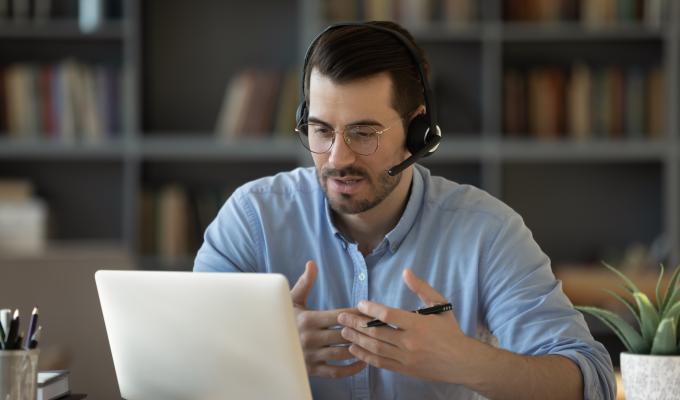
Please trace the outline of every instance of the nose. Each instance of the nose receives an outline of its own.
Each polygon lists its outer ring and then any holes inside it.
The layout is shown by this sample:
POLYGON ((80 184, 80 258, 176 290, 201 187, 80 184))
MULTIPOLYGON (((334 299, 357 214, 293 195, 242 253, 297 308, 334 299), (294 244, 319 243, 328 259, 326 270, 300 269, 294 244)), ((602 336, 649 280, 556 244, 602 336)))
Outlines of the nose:
POLYGON ((343 132, 338 132, 332 147, 330 151, 328 162, 333 168, 338 169, 350 165, 355 161, 356 157, 355 153, 350 149, 345 140, 343 132))

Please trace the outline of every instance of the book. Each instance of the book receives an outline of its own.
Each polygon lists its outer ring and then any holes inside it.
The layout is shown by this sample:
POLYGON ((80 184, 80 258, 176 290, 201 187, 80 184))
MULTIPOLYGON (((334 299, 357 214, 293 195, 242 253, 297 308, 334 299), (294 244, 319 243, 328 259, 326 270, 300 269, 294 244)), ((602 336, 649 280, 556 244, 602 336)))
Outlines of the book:
POLYGON ((28 255, 42 253, 46 247, 47 239, 47 206, 41 199, 29 199, 24 201, 0 200, 0 253, 28 255))
POLYGON ((526 93, 526 82, 523 75, 517 70, 511 69, 504 72, 503 90, 504 122, 505 132, 512 136, 518 136, 527 133, 527 122, 526 118, 527 114, 526 93))
POLYGON ((37 375, 37 391, 36 400, 46 400, 57 399, 70 393, 69 380, 69 374, 68 370, 52 370, 48 371, 39 371, 37 375))
POLYGON ((664 123, 663 119, 665 114, 664 108, 665 102, 665 81, 663 71, 659 66, 651 69, 648 74, 646 88, 648 101, 647 104, 647 130, 649 138, 657 138, 663 135, 664 127, 664 123))
POLYGON ((585 139, 591 134, 592 118, 591 94, 592 90, 592 86, 591 71, 589 67, 579 62, 572 67, 571 80, 568 86, 567 113, 567 132, 572 135, 575 139, 585 139))
POLYGON ((188 212, 188 197, 186 189, 178 184, 170 184, 162 188, 158 194, 158 207, 157 214, 160 219, 158 222, 158 229, 156 232, 158 242, 158 250, 161 257, 168 261, 172 261, 180 259, 190 253, 189 246, 190 222, 188 212))
POLYGON ((26 201, 32 197, 34 189, 32 184, 29 180, 15 179, 0 179, 0 201, 13 201, 17 202, 26 201))

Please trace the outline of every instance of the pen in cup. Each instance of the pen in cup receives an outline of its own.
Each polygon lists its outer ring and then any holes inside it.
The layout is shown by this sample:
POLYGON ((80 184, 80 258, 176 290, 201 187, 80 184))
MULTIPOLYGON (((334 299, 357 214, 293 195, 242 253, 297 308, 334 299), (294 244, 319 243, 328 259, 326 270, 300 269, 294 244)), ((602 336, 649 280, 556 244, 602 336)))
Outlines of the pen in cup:
POLYGON ((38 308, 34 306, 32 313, 28 329, 26 333, 25 341, 24 345, 24 349, 29 349, 32 338, 37 328, 38 316, 38 308))
MULTIPOLYGON (((447 303, 445 304, 440 304, 430 307, 414 310, 411 312, 422 315, 426 315, 437 314, 452 310, 452 303, 447 303)), ((386 326, 388 324, 382 321, 375 319, 377 320, 372 320, 366 323, 365 328, 372 327, 386 326)))
POLYGON ((37 346, 40 339, 40 336, 42 328, 41 326, 38 326, 35 332, 30 339, 28 349, 35 349, 37 346))
POLYGON ((7 336, 9 329, 11 321, 11 310, 9 309, 4 309, 0 310, 0 324, 2 327, 4 332, 5 338, 5 339, 2 340, 6 340, 6 336, 7 336))
POLYGON ((20 321, 19 310, 17 309, 14 313, 13 317, 9 325, 9 328, 6 335, 5 344, 5 350, 12 350, 16 349, 16 342, 18 338, 19 334, 19 325, 20 321))

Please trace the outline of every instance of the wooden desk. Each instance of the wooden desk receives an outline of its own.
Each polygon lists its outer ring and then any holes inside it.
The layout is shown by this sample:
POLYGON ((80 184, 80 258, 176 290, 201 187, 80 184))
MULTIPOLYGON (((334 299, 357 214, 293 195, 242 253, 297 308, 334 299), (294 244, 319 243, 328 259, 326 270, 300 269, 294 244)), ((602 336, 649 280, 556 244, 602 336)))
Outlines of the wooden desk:
POLYGON ((617 395, 616 399, 619 400, 625 400, 623 385, 621 378, 621 374, 619 370, 615 371, 617 390, 617 395))

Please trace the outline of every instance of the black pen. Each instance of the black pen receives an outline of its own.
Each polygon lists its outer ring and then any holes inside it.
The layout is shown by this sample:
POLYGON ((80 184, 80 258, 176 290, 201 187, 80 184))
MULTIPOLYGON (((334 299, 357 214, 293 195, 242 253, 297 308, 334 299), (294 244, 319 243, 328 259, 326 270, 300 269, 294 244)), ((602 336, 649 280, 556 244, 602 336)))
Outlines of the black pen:
POLYGON ((30 339, 29 345, 29 349, 35 349, 38 345, 39 339, 40 341, 40 335, 42 328, 41 326, 38 326, 35 332, 31 338, 30 339))
POLYGON ((20 310, 16 309, 13 317, 10 323, 10 326, 7 333, 5 341, 5 350, 13 350, 19 333, 19 323, 20 319, 19 315, 19 311, 20 310))
POLYGON ((38 308, 34 306, 29 324, 28 330, 26 335, 24 347, 27 351, 29 349, 31 340, 34 333, 37 328, 38 316, 38 308))
MULTIPOLYGON (((423 315, 437 314, 452 310, 452 303, 447 303, 445 304, 440 304, 430 307, 414 310, 412 312, 423 315)), ((364 328, 373 327, 385 326, 389 324, 376 319, 369 321, 364 327, 364 328)))
POLYGON ((0 349, 4 349, 4 344, 6 335, 2 324, 0 322, 0 349))

